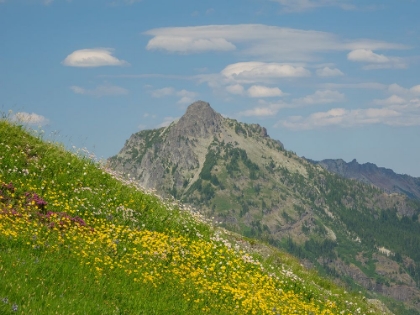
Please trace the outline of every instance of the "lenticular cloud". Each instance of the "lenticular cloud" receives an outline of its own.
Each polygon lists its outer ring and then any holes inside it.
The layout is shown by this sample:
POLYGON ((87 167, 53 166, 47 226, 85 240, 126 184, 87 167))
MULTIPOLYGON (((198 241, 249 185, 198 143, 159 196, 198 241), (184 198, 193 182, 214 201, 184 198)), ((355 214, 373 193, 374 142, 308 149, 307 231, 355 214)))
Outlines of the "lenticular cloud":
POLYGON ((232 64, 224 68, 221 73, 227 78, 233 79, 241 81, 254 81, 258 79, 266 78, 298 77, 302 77, 309 76, 310 72, 304 68, 299 66, 297 67, 287 64, 274 63, 254 62, 242 62, 238 63, 232 64))
POLYGON ((129 64, 125 60, 120 60, 112 55, 113 50, 108 48, 97 48, 93 49, 87 49, 77 50, 72 53, 66 57, 62 64, 66 66, 79 67, 89 67, 112 66, 120 66, 129 64))

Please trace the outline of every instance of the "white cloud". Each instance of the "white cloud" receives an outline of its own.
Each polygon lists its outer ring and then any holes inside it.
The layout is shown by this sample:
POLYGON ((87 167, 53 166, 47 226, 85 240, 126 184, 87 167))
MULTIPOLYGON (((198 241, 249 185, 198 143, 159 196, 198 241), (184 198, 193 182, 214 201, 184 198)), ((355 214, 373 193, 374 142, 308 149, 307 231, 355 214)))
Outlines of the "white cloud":
POLYGON ((347 54, 347 58, 348 60, 356 62, 369 63, 365 66, 363 68, 367 70, 372 69, 395 68, 406 68, 406 64, 402 58, 396 57, 388 57, 384 55, 375 53, 369 49, 356 49, 347 54))
POLYGON ((165 88, 153 90, 151 93, 151 96, 155 98, 159 98, 169 96, 174 94, 175 93, 175 89, 171 87, 165 87, 165 88))
POLYGON ((376 99, 372 102, 376 105, 381 105, 381 108, 352 109, 334 108, 324 112, 319 112, 313 113, 306 117, 300 116, 292 116, 278 122, 275 126, 281 126, 293 130, 309 130, 332 126, 343 127, 351 127, 375 124, 382 124, 392 126, 409 126, 420 125, 420 98, 406 99, 393 94, 391 97, 381 100, 376 99))
POLYGON ((19 112, 17 112, 11 116, 11 120, 16 122, 30 125, 34 125, 43 126, 47 124, 48 124, 49 120, 43 116, 35 113, 19 112))
POLYGON ((389 92, 397 95, 409 97, 414 97, 420 95, 420 85, 417 85, 410 88, 406 88, 402 87, 399 85, 394 83, 388 86, 387 89, 389 92))
POLYGON ((112 56, 113 49, 107 48, 96 48, 92 49, 85 49, 77 50, 72 53, 65 58, 62 64, 66 66, 79 67, 89 67, 112 66, 119 66, 128 65, 127 61, 117 59, 116 57, 112 56))
POLYGON ((341 71, 337 68, 323 67, 325 68, 318 69, 316 70, 316 74, 321 77, 341 76, 344 75, 342 71, 341 71))
POLYGON ((345 99, 345 95, 337 91, 327 90, 317 90, 314 94, 308 95, 302 98, 296 99, 294 99, 294 103, 299 104, 305 105, 324 104, 344 101, 345 99))
POLYGON ((254 98, 277 97, 285 95, 278 87, 269 87, 261 85, 254 85, 250 86, 246 91, 245 89, 242 85, 238 84, 232 84, 234 85, 229 85, 225 88, 228 93, 238 95, 246 95, 253 98, 254 98))
POLYGON ((74 93, 79 94, 92 96, 96 97, 111 96, 124 95, 128 94, 128 90, 124 88, 118 86, 108 85, 100 85, 93 89, 87 89, 77 86, 71 86, 70 88, 74 93))
POLYGON ((258 85, 253 85, 247 90, 248 96, 256 98, 261 97, 259 98, 266 97, 272 97, 281 96, 284 94, 280 89, 276 87, 272 88, 264 86, 258 85))
POLYGON ((379 105, 387 105, 402 104, 406 102, 406 100, 405 99, 394 94, 395 95, 393 95, 386 99, 375 99, 373 102, 374 104, 379 105))
POLYGON ((149 50, 164 50, 169 52, 186 53, 196 53, 208 51, 228 51, 239 50, 244 54, 266 59, 283 61, 287 60, 302 61, 313 60, 316 53, 362 49, 376 50, 381 49, 406 49, 407 47, 403 45, 373 40, 342 40, 332 33, 318 31, 287 28, 257 24, 238 24, 236 25, 209 25, 201 26, 156 28, 147 31, 143 34, 153 36, 145 47, 149 50))
POLYGON ((350 110, 342 108, 336 108, 323 112, 317 112, 312 114, 305 118, 301 116, 294 116, 290 117, 286 120, 280 121, 276 126, 282 126, 292 130, 308 130, 331 126, 348 127, 380 123, 389 124, 387 125, 394 124, 396 120, 400 115, 397 111, 386 108, 377 109, 377 108, 360 109, 350 110))
POLYGON ((273 116, 277 114, 278 110, 277 108, 273 107, 255 107, 255 108, 238 113, 241 116, 262 117, 260 116, 273 116))
POLYGON ((416 85, 417 86, 413 86, 411 89, 410 87, 410 91, 412 94, 419 95, 420 95, 420 85, 416 85))
POLYGON ((172 87, 166 87, 164 88, 151 91, 151 96, 157 98, 165 97, 170 96, 176 96, 181 98, 177 101, 177 104, 184 105, 193 103, 198 95, 197 93, 183 89, 178 91, 176 90, 172 87))
POLYGON ((280 109, 284 108, 291 107, 290 104, 284 103, 286 102, 281 101, 274 103, 267 103, 264 101, 260 101, 260 106, 255 107, 251 109, 243 111, 238 113, 239 116, 255 117, 274 116, 277 114, 280 109))
POLYGON ((221 73, 225 78, 232 81, 252 83, 250 82, 259 82, 274 79, 289 77, 303 77, 310 76, 310 72, 303 67, 299 66, 293 66, 288 64, 272 63, 256 62, 242 62, 229 65, 222 70, 221 73))
POLYGON ((173 52, 190 53, 196 53, 208 51, 228 51, 236 49, 235 45, 223 38, 196 38, 181 37, 163 36, 159 36, 154 38, 149 41, 146 48, 149 50, 160 49, 169 51, 173 52))
MULTIPOLYGON (((209 87, 216 90, 221 89, 226 90, 229 94, 243 95, 247 94, 243 86, 245 84, 261 83, 272 84, 279 79, 288 78, 293 78, 306 77, 311 75, 310 71, 299 65, 295 65, 279 63, 269 63, 253 61, 230 64, 219 73, 194 75, 194 79, 198 80, 199 83, 207 83, 209 87)), ((279 91, 272 90, 271 92, 279 96, 279 91)), ((255 88, 252 88, 250 92, 255 96, 255 88)), ((247 96, 251 96, 249 92, 247 96)))
POLYGON ((396 84, 391 84, 388 89, 389 93, 390 92, 396 93, 385 99, 374 99, 373 104, 382 106, 384 108, 396 111, 401 114, 401 118, 389 124, 392 125, 408 126, 413 125, 420 125, 420 100, 418 97, 420 93, 418 93, 419 87, 418 85, 413 87, 409 89, 406 89, 396 84))
POLYGON ((364 49, 357 49, 348 53, 348 60, 360 62, 381 63, 387 63, 391 61, 388 57, 374 53, 372 50, 364 49))
POLYGON ((181 97, 177 102, 177 104, 183 105, 187 105, 192 103, 196 100, 195 98, 197 97, 197 93, 190 91, 184 90, 183 90, 176 92, 176 95, 180 97, 181 97))
POLYGON ((236 85, 230 85, 226 87, 226 91, 232 94, 241 95, 243 95, 245 91, 244 87, 243 86, 239 84, 234 84, 236 85))
POLYGON ((388 91, 392 93, 394 93, 400 95, 406 95, 410 93, 409 89, 404 88, 399 85, 395 83, 388 86, 388 91))
POLYGON ((259 105, 251 109, 243 111, 238 113, 239 116, 275 116, 281 109, 290 108, 295 108, 319 104, 326 104, 336 102, 340 102, 345 100, 345 95, 336 91, 326 90, 319 90, 314 93, 301 98, 294 99, 290 102, 281 101, 271 102, 267 102, 263 100, 259 100, 259 105))
POLYGON ((349 3, 349 1, 343 0, 271 0, 277 2, 284 7, 284 12, 300 12, 326 6, 336 6, 342 9, 347 10, 351 10, 356 8, 355 6, 349 3))

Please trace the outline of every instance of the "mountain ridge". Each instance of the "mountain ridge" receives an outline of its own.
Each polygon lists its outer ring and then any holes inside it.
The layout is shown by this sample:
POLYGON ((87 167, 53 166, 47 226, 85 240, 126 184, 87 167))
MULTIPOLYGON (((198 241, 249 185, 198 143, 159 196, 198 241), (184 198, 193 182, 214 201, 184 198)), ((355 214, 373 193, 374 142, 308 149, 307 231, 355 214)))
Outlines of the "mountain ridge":
POLYGON ((301 259, 303 263, 319 270, 350 286, 363 288, 373 295, 392 298, 393 303, 403 302, 407 305, 420 310, 420 256, 417 250, 420 246, 419 204, 403 195, 385 193, 382 189, 338 176, 284 148, 282 143, 269 137, 265 128, 257 124, 247 124, 223 117, 212 110, 210 104, 200 101, 189 106, 184 116, 167 127, 154 130, 144 130, 132 135, 118 154, 109 159, 110 166, 117 171, 127 174, 145 187, 154 189, 163 196, 171 196, 195 207, 203 214, 231 230, 250 237, 256 237, 278 247, 284 248, 301 259))
POLYGON ((368 184, 372 184, 388 193, 397 193, 404 194, 411 198, 420 200, 420 178, 411 176, 406 174, 398 174, 391 169, 383 167, 379 167, 375 164, 370 162, 361 164, 354 159, 350 162, 346 162, 341 159, 325 159, 320 161, 316 161, 308 159, 311 162, 319 165, 331 172, 335 173, 346 178, 354 179, 368 184))

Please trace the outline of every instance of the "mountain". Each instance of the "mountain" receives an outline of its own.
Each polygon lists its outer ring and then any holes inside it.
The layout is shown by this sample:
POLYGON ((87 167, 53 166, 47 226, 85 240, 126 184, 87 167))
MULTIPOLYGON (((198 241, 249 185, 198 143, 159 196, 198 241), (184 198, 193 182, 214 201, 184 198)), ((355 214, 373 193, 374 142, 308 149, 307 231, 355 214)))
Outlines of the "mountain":
POLYGON ((348 163, 341 159, 327 159, 320 161, 316 161, 308 160, 321 166, 329 171, 337 174, 343 177, 357 180, 365 183, 374 185, 389 193, 395 193, 404 194, 411 198, 420 200, 420 178, 412 177, 408 175, 396 174, 393 170, 381 167, 379 167, 372 163, 359 164, 355 159, 348 163))
MULTIPOLYGON (((282 143, 269 137, 265 128, 257 124, 247 124, 223 117, 212 109, 208 103, 199 101, 190 105, 182 118, 167 127, 153 130, 144 130, 132 135, 118 154, 109 159, 109 167, 135 180, 144 187, 155 189, 160 195, 171 196, 195 207, 198 211, 229 229, 249 237, 258 238, 270 244, 287 250, 301 259, 302 263, 310 268, 314 268, 355 290, 363 290, 373 297, 380 296, 397 314, 405 314, 401 303, 420 311, 420 237, 420 203, 401 194, 389 194, 376 187, 338 176, 284 148, 282 143)), ((406 314, 414 314, 412 309, 406 314)))

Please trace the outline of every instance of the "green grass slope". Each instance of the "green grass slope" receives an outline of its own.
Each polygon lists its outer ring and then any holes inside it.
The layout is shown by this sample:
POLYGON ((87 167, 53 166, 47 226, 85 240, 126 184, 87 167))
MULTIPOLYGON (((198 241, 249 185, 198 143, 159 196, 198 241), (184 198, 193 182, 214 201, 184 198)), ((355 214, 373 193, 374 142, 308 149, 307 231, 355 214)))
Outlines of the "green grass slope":
POLYGON ((119 180, 85 155, 68 152, 61 146, 43 141, 29 133, 23 128, 3 120, 0 123, 0 314, 265 314, 376 314, 383 313, 373 304, 369 304, 361 295, 349 294, 313 273, 305 270, 292 257, 254 241, 250 242, 211 226, 195 214, 141 190, 133 184, 119 180), (258 253, 250 247, 259 247, 258 253))

